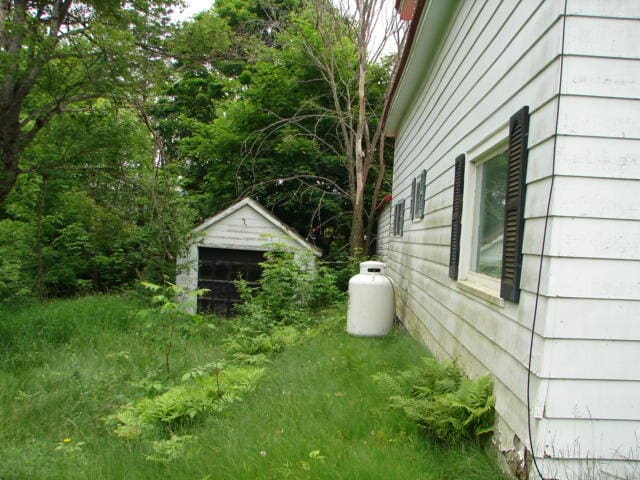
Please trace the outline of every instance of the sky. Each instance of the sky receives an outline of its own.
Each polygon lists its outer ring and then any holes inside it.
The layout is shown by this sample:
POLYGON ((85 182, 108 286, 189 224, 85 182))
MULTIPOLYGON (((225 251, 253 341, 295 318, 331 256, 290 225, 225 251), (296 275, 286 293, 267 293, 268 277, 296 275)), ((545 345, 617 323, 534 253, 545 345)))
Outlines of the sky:
POLYGON ((213 0, 186 0, 187 8, 181 12, 177 10, 173 15, 174 20, 178 20, 182 21, 187 19, 198 13, 211 7, 213 3, 213 0))
MULTIPOLYGON (((177 21, 185 21, 201 11, 209 9, 213 4, 215 0, 186 0, 187 7, 183 10, 174 12, 172 18, 177 21)), ((396 3, 392 0, 384 0, 386 8, 383 17, 384 20, 396 14, 392 6, 396 3)), ((395 49, 395 45, 393 42, 389 42, 383 51, 385 54, 392 53, 395 49)), ((374 45, 379 44, 382 33, 374 31, 373 43, 374 45)))

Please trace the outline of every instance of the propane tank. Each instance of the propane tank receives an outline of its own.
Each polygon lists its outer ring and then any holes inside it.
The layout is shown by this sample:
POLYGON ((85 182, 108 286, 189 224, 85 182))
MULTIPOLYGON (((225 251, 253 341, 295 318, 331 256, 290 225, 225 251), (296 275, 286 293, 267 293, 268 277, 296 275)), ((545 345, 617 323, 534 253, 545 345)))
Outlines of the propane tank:
POLYGON ((384 336, 392 329, 394 317, 394 298, 393 287, 389 278, 384 275, 385 264, 377 261, 368 261, 360 263, 360 273, 352 277, 349 282, 349 299, 347 317, 347 331, 350 335, 361 336, 384 336))

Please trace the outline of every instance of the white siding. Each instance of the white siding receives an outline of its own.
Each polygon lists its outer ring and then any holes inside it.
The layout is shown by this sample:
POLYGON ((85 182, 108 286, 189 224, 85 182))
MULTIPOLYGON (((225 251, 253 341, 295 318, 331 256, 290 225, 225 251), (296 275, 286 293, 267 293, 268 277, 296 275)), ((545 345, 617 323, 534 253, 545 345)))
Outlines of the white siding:
POLYGON ((595 478, 640 478, 640 275, 640 4, 634 1, 590 2, 570 0, 568 9, 555 171, 556 175, 551 206, 551 228, 547 253, 551 256, 547 294, 552 297, 545 329, 545 358, 538 373, 544 380, 544 415, 538 426, 536 437, 537 449, 549 458, 545 468, 563 478, 583 478, 590 473, 595 478))
MULTIPOLYGON (((413 221, 406 214, 403 237, 390 236, 383 256, 397 289, 397 316, 439 357, 456 357, 472 376, 490 372, 495 378, 499 422, 496 437, 500 449, 518 448, 513 443, 514 434, 528 446, 526 389, 530 334, 539 275, 541 245, 550 190, 553 185, 533 348, 532 407, 535 452, 550 475, 560 468, 559 478, 581 478, 593 464, 578 459, 593 458, 605 472, 628 472, 636 466, 615 453, 625 449, 627 458, 638 462, 640 430, 640 256, 640 10, 640 1, 568 0, 566 19, 563 15, 563 2, 528 0, 522 2, 462 1, 446 32, 424 82, 401 121, 396 140, 393 187, 394 202, 410 196, 412 180, 427 168, 426 218, 413 221), (454 158, 464 152, 471 161, 507 139, 509 117, 526 104, 530 110, 529 157, 520 303, 488 299, 448 277, 454 158), (563 27, 565 55, 561 55, 563 27)), ((470 229, 463 217, 461 262, 469 261, 470 229)), ((475 185, 465 183, 466 193, 475 185)), ((462 214, 469 216, 466 202, 462 214)))
POLYGON ((388 262, 388 252, 392 230, 391 229, 391 213, 392 209, 389 201, 379 213, 378 222, 378 228, 376 242, 376 256, 383 262, 388 262))

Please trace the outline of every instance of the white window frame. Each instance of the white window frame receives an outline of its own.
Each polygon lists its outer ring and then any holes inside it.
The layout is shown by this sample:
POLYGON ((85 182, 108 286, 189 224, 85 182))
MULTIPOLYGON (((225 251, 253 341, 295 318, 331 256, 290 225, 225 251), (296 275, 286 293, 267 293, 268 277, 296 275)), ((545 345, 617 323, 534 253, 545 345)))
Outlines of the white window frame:
POLYGON ((474 271, 475 253, 477 249, 480 194, 480 169, 483 164, 498 154, 508 149, 508 125, 502 134, 498 134, 482 144, 466 155, 467 163, 465 170, 462 217, 461 218, 461 231, 459 267, 457 284, 461 289, 473 294, 500 306, 504 306, 504 301, 500 296, 501 279, 474 271))

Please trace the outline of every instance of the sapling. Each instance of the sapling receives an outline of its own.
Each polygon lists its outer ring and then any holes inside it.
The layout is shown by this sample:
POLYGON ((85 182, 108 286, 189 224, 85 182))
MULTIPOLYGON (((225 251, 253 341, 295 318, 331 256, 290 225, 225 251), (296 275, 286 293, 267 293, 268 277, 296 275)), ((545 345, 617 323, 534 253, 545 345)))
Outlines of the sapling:
MULTIPOLYGON (((188 292, 184 288, 168 282, 164 286, 142 281, 141 286, 153 294, 151 301, 152 307, 138 312, 138 316, 144 319, 149 338, 163 349, 166 376, 170 377, 170 358, 174 345, 176 329, 181 328, 188 329, 191 325, 202 324, 204 319, 199 315, 192 313, 181 303, 175 300, 181 297, 186 296, 192 297, 204 294, 208 289, 200 289, 188 292)), ((207 324, 208 327, 213 328, 213 324, 207 324)))

